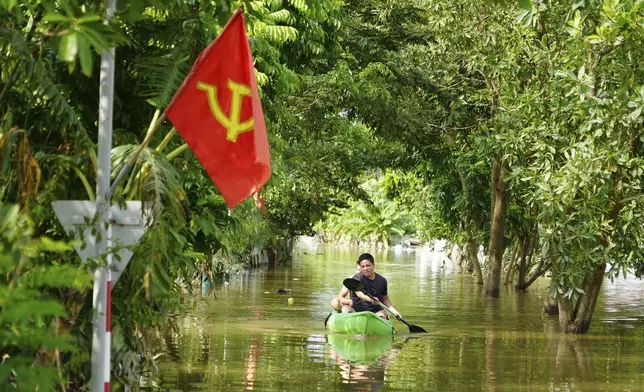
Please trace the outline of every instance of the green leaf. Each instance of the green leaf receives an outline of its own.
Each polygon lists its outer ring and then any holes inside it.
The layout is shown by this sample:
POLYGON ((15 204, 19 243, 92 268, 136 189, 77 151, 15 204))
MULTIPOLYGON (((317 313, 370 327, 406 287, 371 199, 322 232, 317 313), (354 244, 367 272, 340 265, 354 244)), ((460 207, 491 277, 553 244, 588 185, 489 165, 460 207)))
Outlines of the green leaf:
POLYGON ((532 8, 532 0, 518 0, 518 4, 519 8, 526 10, 531 10, 532 8))
POLYGON ((27 322, 34 317, 57 316, 65 316, 65 311, 63 305, 58 302, 53 300, 37 299, 33 299, 31 300, 23 300, 13 303, 11 307, 4 308, 0 320, 9 323, 23 323, 27 322))
POLYGON ((60 60, 65 62, 70 63, 74 62, 78 51, 78 36, 76 32, 71 32, 71 33, 64 35, 61 39, 59 46, 59 50, 58 55, 60 60))
POLYGON ((640 106, 631 113, 628 116, 629 120, 633 121, 637 120, 640 116, 643 108, 640 106))
POLYGON ((8 10, 11 10, 17 4, 17 0, 3 0, 1 4, 2 4, 2 6, 8 10))
POLYGON ((52 22, 67 22, 71 19, 66 16, 57 13, 51 12, 53 13, 48 13, 43 17, 43 21, 52 22))
POLYGON ((92 73, 92 63, 93 65, 92 55, 89 44, 85 38, 81 37, 79 40, 79 56, 80 60, 81 68, 84 74, 89 77, 92 73))
MULTIPOLYGON (((11 132, 4 136, 3 143, 4 144, 2 152, 3 156, 9 157, 12 149, 20 133, 21 132, 11 132)), ((0 177, 4 177, 9 168, 11 163, 11 159, 2 159, 2 167, 0 171, 0 177)))
POLYGON ((92 14, 88 14, 76 19, 76 23, 79 24, 102 21, 102 17, 100 15, 92 14))
POLYGON ((56 241, 44 236, 39 238, 42 245, 42 249, 48 251, 60 253, 74 249, 71 244, 61 241, 56 241))

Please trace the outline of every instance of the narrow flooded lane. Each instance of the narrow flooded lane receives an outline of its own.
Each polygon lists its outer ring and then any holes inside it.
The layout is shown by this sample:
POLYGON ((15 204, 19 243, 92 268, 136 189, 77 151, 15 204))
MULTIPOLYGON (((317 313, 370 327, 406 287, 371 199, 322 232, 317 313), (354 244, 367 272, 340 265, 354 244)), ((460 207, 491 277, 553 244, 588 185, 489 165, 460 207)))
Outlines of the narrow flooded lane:
POLYGON ((537 282, 527 293, 503 292, 500 299, 487 299, 472 277, 462 275, 440 254, 421 249, 409 252, 375 252, 376 271, 388 278, 392 301, 408 322, 421 326, 429 332, 425 335, 411 335, 404 324, 396 322, 398 333, 393 338, 361 340, 327 336, 323 323, 330 310, 329 302, 341 288, 342 280, 354 272, 357 251, 328 247, 296 254, 293 263, 271 272, 265 270, 253 271, 230 280, 230 285, 216 287, 216 297, 183 297, 184 306, 176 318, 176 328, 159 337, 156 343, 160 354, 160 378, 147 382, 162 391, 427 391, 638 391, 644 383, 644 284, 632 278, 605 282, 590 333, 584 337, 558 334, 556 320, 541 315, 541 304, 547 292, 547 280, 537 282), (279 289, 289 290, 287 295, 276 294, 279 289))

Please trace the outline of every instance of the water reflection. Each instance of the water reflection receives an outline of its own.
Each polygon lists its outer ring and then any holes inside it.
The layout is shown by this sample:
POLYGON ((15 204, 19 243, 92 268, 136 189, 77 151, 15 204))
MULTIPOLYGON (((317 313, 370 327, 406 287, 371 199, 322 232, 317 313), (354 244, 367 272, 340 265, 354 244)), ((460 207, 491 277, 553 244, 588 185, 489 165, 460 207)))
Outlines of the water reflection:
POLYGON ((244 374, 244 381, 243 385, 245 390, 253 390, 256 379, 256 374, 257 360, 261 352, 260 347, 255 337, 251 339, 251 343, 248 351, 248 355, 245 363, 244 374))
POLYGON ((329 352, 340 372, 342 379, 342 391, 373 392, 380 391, 384 388, 387 364, 399 353, 400 347, 392 347, 393 341, 393 336, 367 336, 359 337, 334 334, 327 335, 330 346, 329 352))
POLYGON ((559 390, 568 390, 575 389, 573 385, 596 385, 597 381, 594 358, 596 353, 593 353, 593 336, 588 336, 570 335, 559 332, 559 328, 556 320, 550 319, 544 320, 544 334, 546 338, 547 350, 547 355, 550 370, 552 387, 559 390))
POLYGON ((486 298, 485 317, 486 326, 485 335, 485 362, 484 385, 486 391, 494 392, 500 390, 502 383, 501 375, 502 375, 498 357, 500 353, 500 334, 498 330, 500 318, 500 302, 492 298, 486 298))
POLYGON ((393 336, 379 336, 375 335, 367 336, 355 336, 336 334, 328 334, 327 339, 331 346, 333 354, 349 362, 363 364, 369 364, 374 363, 392 347, 393 341, 393 336))

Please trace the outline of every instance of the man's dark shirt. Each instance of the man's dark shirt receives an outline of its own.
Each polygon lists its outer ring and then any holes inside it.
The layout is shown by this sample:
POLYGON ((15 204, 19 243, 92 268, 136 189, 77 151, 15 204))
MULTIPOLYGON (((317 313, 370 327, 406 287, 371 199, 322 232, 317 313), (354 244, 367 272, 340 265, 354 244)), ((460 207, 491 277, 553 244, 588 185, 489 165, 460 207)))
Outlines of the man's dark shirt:
MULTIPOLYGON (((356 273, 353 278, 361 281, 364 287, 363 292, 382 301, 383 297, 388 295, 387 286, 387 279, 375 272, 375 277, 372 281, 366 277, 361 273, 356 273)), ((353 308, 358 312, 365 311, 377 312, 383 309, 379 305, 364 301, 354 293, 352 293, 353 308)))

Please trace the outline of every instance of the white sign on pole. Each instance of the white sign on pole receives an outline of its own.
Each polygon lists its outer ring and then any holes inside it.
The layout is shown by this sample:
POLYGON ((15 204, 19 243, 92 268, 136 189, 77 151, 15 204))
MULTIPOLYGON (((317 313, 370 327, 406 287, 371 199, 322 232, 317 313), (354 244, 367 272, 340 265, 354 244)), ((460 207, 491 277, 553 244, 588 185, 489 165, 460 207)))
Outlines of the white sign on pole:
MULTIPOLYGON (((111 206, 109 214, 111 219, 112 231, 111 241, 118 250, 115 254, 119 257, 114 257, 113 263, 110 267, 112 274, 112 288, 114 287, 121 274, 128 264, 133 254, 129 249, 123 248, 135 245, 145 232, 146 228, 142 208, 142 201, 127 201, 125 210, 116 205, 111 206)), ((82 240, 86 243, 84 247, 79 244, 74 246, 83 263, 96 256, 96 237, 90 232, 97 227, 93 224, 88 225, 86 221, 91 221, 95 218, 96 210, 96 202, 92 201, 56 201, 52 203, 56 215, 71 239, 82 240)))

